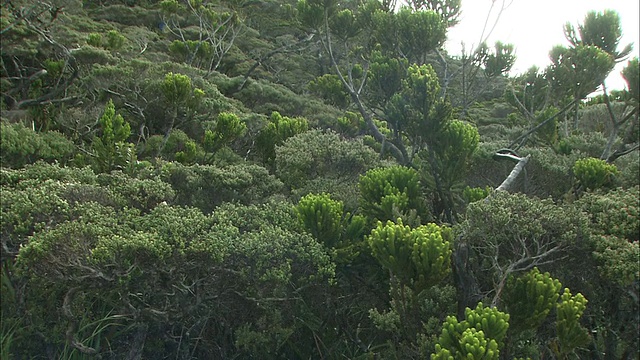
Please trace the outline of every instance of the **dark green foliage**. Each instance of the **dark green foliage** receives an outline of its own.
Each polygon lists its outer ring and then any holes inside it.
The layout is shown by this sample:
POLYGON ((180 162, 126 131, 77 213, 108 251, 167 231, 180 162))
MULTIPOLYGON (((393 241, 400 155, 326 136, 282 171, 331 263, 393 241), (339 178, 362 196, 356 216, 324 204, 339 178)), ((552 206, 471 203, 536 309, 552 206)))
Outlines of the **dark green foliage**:
MULTIPOLYGON (((285 184, 293 189, 304 189, 313 179, 324 178, 334 179, 353 189, 358 180, 359 175, 378 164, 378 155, 360 140, 353 140, 341 139, 339 135, 332 131, 310 130, 289 138, 280 146, 276 147, 276 173, 285 184)), ((327 190, 338 193, 337 189, 327 190)))
POLYGON ((5 167, 20 168, 27 164, 32 164, 39 160, 50 162, 56 161, 63 164, 72 158, 75 152, 75 147, 73 143, 61 134, 55 131, 41 132, 35 132, 19 123, 11 124, 2 121, 0 124, 0 164, 5 167))
POLYGON ((637 56, 628 62, 627 66, 623 69, 622 74, 623 77, 627 83, 629 93, 632 101, 639 102, 640 96, 640 67, 637 56))
POLYGON ((286 3, 183 0, 12 0, 1 3, 0 107, 3 116, 0 161, 1 302, 0 358, 205 359, 423 359, 435 351, 434 358, 472 354, 485 357, 632 358, 638 353, 637 326, 638 241, 637 58, 622 71, 630 89, 573 105, 530 138, 529 146, 512 140, 599 85, 616 61, 623 60, 629 48, 618 49, 620 22, 615 12, 590 13, 576 30, 566 26, 570 46, 552 49, 552 67, 513 79, 507 73, 514 60, 511 44, 480 45, 470 57, 454 58, 442 50, 448 28, 459 20, 460 0, 409 1, 409 7, 393 9, 393 1, 338 2, 312 0, 286 3), (605 159, 604 148, 618 169, 615 182, 598 190, 570 192, 574 175, 602 177, 572 166, 586 156, 605 159), (514 162, 492 160, 497 149, 508 147, 531 159, 511 189, 518 195, 491 192, 512 170, 514 162), (576 291, 557 298, 558 280, 576 291), (607 98, 616 121, 610 121, 607 98))
POLYGON ((543 262, 550 268, 562 267, 561 256, 580 255, 572 250, 582 249, 586 244, 590 235, 587 218, 583 213, 574 207, 567 205, 562 206, 554 204, 550 199, 542 200, 527 197, 521 194, 510 194, 503 192, 495 192, 487 200, 470 203, 467 209, 465 221, 460 224, 461 237, 460 241, 473 249, 473 271, 481 289, 496 291, 494 301, 498 304, 505 284, 510 274, 526 271, 543 262))
POLYGON ((623 50, 617 50, 622 34, 620 20, 620 16, 617 12, 610 10, 606 10, 602 12, 591 11, 586 15, 583 23, 578 26, 578 33, 577 35, 574 28, 569 22, 565 26, 565 35, 573 46, 586 45, 592 45, 601 49, 610 55, 616 60, 626 57, 632 51, 632 45, 628 44, 623 50))
MULTIPOLYGON (((250 333, 263 338, 259 349, 275 354, 286 352, 305 339, 294 335, 282 349, 282 342, 264 331, 275 326, 292 335, 300 325, 293 321, 291 310, 316 287, 332 277, 333 271, 326 254, 312 238, 275 227, 267 227, 242 234, 231 225, 215 225, 197 210, 160 206, 146 216, 137 218, 134 224, 113 226, 107 219, 100 221, 90 216, 91 221, 68 223, 36 237, 21 251, 18 262, 21 267, 29 266, 25 276, 39 278, 39 285, 29 289, 33 296, 70 297, 72 287, 84 285, 80 293, 70 299, 77 310, 99 304, 105 309, 113 309, 121 313, 132 306, 142 312, 142 316, 150 326, 148 335, 156 337, 173 330, 161 319, 154 317, 150 310, 162 313, 180 329, 203 328, 202 315, 214 326, 229 332, 234 340, 226 345, 216 338, 216 332, 202 332, 200 337, 186 335, 166 345, 180 343, 195 354, 221 354, 240 351, 252 352, 246 340, 250 333), (69 282, 59 281, 69 271, 89 275, 98 270, 101 276, 93 281, 97 287, 79 279, 69 282), (39 273, 59 268, 59 275, 42 278, 39 273), (161 263, 167 272, 151 271, 161 263), (73 265, 62 268, 55 267, 58 261, 73 265), (63 238, 67 239, 64 246, 52 246, 63 238), (195 299, 218 299, 200 303, 195 299), (126 297, 118 296, 124 291, 126 297)), ((154 346, 151 340, 144 349, 145 356, 155 357, 165 354, 166 348, 154 346)), ((112 343, 117 344, 134 335, 135 327, 117 334, 112 343)), ((120 346, 102 349, 106 355, 116 356, 128 348, 120 346)), ((50 332, 49 342, 60 345, 64 332, 50 332)), ((96 320, 105 315, 104 311, 86 314, 96 320)), ((64 316, 50 318, 54 323, 64 323, 64 316)), ((42 312, 55 311, 56 304, 52 304, 42 312)), ((109 218, 113 220, 125 215, 112 213, 109 218)), ((133 325, 129 317, 122 317, 126 324, 133 325)))
POLYGON ((310 91, 316 94, 323 99, 329 104, 342 108, 346 108, 350 100, 349 95, 345 90, 343 85, 336 75, 326 74, 310 82, 308 86, 310 91))
POLYGON ((272 195, 279 192, 283 184, 264 168, 257 165, 245 164, 231 165, 223 167, 208 165, 198 165, 186 166, 174 163, 162 163, 159 176, 173 187, 176 193, 175 204, 195 206, 205 213, 209 213, 217 206, 225 202, 236 201, 245 204, 250 204, 260 202, 272 195))

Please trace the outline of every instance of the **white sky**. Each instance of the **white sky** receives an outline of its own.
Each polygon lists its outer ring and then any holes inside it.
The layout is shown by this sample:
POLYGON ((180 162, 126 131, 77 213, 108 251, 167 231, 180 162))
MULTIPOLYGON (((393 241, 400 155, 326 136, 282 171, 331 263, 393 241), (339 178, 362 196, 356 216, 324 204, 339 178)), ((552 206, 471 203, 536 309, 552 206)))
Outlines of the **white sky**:
MULTIPOLYGON (((554 45, 570 45, 564 36, 563 27, 566 22, 572 23, 575 27, 582 22, 589 11, 602 11, 609 9, 617 11, 620 15, 623 34, 618 49, 622 49, 627 43, 634 43, 634 48, 629 58, 639 55, 640 0, 496 0, 491 19, 495 19, 501 3, 511 4, 502 14, 496 27, 486 43, 491 46, 497 41, 514 44, 517 58, 516 62, 511 72, 512 75, 523 73, 534 64, 542 69, 551 63, 547 55, 554 45)), ((464 42, 467 52, 479 43, 483 26, 492 4, 492 0, 462 0, 460 23, 449 30, 446 47, 450 55, 461 55, 461 42, 464 42)), ((606 81, 607 90, 626 88, 626 83, 619 73, 627 64, 626 60, 617 65, 606 81)), ((489 20, 490 24, 496 22, 489 20)))

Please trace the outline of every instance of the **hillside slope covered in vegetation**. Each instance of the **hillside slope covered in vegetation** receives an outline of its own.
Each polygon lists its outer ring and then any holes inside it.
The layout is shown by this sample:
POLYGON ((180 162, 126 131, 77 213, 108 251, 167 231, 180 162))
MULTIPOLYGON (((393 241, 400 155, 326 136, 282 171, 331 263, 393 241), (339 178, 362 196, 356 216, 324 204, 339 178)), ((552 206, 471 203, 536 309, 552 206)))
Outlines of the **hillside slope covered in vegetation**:
POLYGON ((566 26, 567 44, 550 49, 551 66, 509 76, 516 55, 512 44, 483 44, 460 57, 452 57, 442 48, 449 28, 457 24, 460 0, 412 1, 401 7, 389 1, 199 0, 6 0, 0 16, 0 136, 0 220, 2 276, 0 359, 368 359, 559 358, 633 359, 638 357, 640 196, 638 58, 628 59, 631 47, 620 43, 620 20, 616 12, 587 13, 582 23, 566 26), (589 97, 621 60, 628 89, 589 97))

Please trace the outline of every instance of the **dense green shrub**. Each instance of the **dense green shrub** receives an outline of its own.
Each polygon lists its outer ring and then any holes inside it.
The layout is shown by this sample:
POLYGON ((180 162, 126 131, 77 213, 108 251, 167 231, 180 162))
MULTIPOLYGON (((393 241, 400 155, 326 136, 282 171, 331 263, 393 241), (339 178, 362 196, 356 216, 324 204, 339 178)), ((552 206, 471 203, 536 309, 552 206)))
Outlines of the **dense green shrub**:
POLYGON ((18 168, 22 167, 27 164, 32 164, 39 160, 50 162, 58 162, 63 164, 72 158, 75 152, 75 144, 59 133, 54 131, 42 132, 35 132, 19 123, 11 124, 2 121, 0 124, 0 165, 7 167, 18 168))
POLYGON ((606 193, 587 193, 575 204, 589 214, 594 235, 592 239, 593 255, 597 262, 602 275, 613 282, 623 286, 632 284, 640 278, 640 266, 637 259, 640 254, 639 246, 640 236, 640 206, 638 199, 640 195, 638 187, 626 190, 618 189, 606 193))
POLYGON ((302 187, 310 180, 323 177, 338 179, 346 184, 355 182, 360 174, 377 165, 377 154, 359 140, 351 140, 341 139, 339 135, 331 131, 311 130, 289 138, 280 146, 276 147, 276 173, 285 184, 293 189, 302 187))
MULTIPOLYGON (((288 353, 299 347, 313 349, 313 340, 305 336, 306 324, 294 321, 295 314, 292 310, 313 299, 316 289, 332 279, 334 270, 325 250, 309 236, 268 225, 242 234, 233 225, 216 223, 196 209, 160 205, 144 216, 131 212, 106 212, 98 207, 85 208, 86 216, 80 221, 64 223, 54 229, 38 233, 19 253, 17 265, 21 275, 34 281, 29 289, 30 299, 40 301, 46 297, 53 298, 46 306, 30 313, 31 331, 50 327, 45 343, 60 352, 66 340, 65 332, 71 331, 72 336, 82 339, 84 330, 70 326, 81 321, 78 314, 84 314, 84 319, 96 323, 114 313, 121 314, 118 321, 102 328, 95 327, 97 341, 110 339, 111 347, 95 348, 105 356, 121 357, 134 346, 143 346, 131 341, 136 335, 138 321, 146 324, 148 340, 144 348, 144 356, 153 357, 179 352, 178 344, 199 356, 240 354, 258 351, 269 358, 288 353), (165 339, 162 346, 154 340, 172 332, 198 329, 193 335, 184 334, 175 340, 165 339), (226 343, 217 331, 202 331, 210 326, 228 332, 230 342, 226 343), (285 342, 277 335, 280 330, 291 338, 285 342), (256 337, 262 340, 254 344, 247 340, 256 337), (119 332, 109 331, 123 325, 119 332)), ((30 308, 38 303, 27 302, 26 307, 30 308)))
POLYGON ((279 192, 282 187, 282 182, 272 175, 263 167, 246 163, 219 167, 211 165, 195 165, 187 166, 177 163, 161 163, 160 178, 172 186, 176 194, 175 204, 193 206, 208 214, 217 206, 225 202, 235 201, 245 204, 260 203, 270 196, 279 192))
POLYGON ((485 291, 495 290, 494 301, 498 301, 504 284, 510 274, 527 270, 536 264, 545 263, 545 269, 561 268, 565 257, 575 256, 574 260, 582 256, 579 250, 585 248, 590 236, 590 232, 586 215, 571 205, 557 205, 550 199, 541 200, 520 194, 511 194, 504 192, 495 192, 487 200, 470 203, 467 209, 465 221, 460 224, 460 242, 472 249, 473 265, 472 270, 479 282, 479 287, 485 291))

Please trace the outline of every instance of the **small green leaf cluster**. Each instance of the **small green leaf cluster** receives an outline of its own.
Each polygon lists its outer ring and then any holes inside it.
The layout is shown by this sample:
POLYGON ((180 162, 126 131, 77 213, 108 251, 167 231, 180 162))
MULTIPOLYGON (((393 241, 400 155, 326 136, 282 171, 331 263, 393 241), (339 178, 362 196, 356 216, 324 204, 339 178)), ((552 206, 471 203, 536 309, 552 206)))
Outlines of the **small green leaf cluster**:
POLYGON ((617 167, 613 164, 610 164, 603 160, 594 158, 588 157, 576 161, 572 169, 575 176, 579 183, 587 189, 594 190, 605 187, 609 187, 613 185, 615 181, 615 177, 618 173, 617 167))
POLYGON ((418 216, 427 216, 424 202, 422 196, 422 191, 417 171, 408 167, 398 166, 384 167, 371 169, 364 175, 360 177, 359 186, 361 195, 360 204, 363 214, 372 219, 384 221, 385 220, 396 220, 398 216, 405 217, 409 216, 412 212, 418 216))
POLYGON ((581 294, 572 295, 569 289, 565 288, 560 301, 557 305, 557 320, 556 324, 557 338, 557 343, 552 344, 552 348, 558 357, 564 357, 572 352, 578 347, 584 346, 589 340, 589 335, 586 329, 580 325, 580 320, 588 302, 586 298, 581 294))
POLYGON ((402 220, 398 218, 397 223, 389 221, 385 224, 379 221, 377 227, 373 229, 368 239, 372 254, 384 268, 388 269, 392 277, 398 280, 401 285, 410 285, 417 291, 433 286, 443 280, 449 273, 451 269, 451 243, 453 238, 451 228, 441 227, 432 223, 412 229, 408 225, 403 225, 402 220))
POLYGON ((210 43, 204 41, 192 40, 180 41, 182 40, 174 40, 169 46, 169 52, 175 56, 185 59, 185 61, 193 61, 194 59, 203 60, 208 60, 214 53, 210 43))
POLYGON ((223 112, 218 114, 216 124, 214 130, 206 130, 204 136, 203 145, 205 150, 211 152, 215 152, 225 146, 227 146, 245 133, 247 126, 240 119, 237 115, 232 113, 223 112))
POLYGON ((192 85, 192 81, 190 77, 186 75, 177 73, 169 72, 165 76, 160 86, 160 90, 167 101, 174 106, 179 106, 194 107, 200 102, 201 102, 205 94, 201 89, 195 88, 192 85))
POLYGON ((639 61, 638 57, 634 57, 633 59, 629 60, 627 66, 622 70, 622 75, 625 80, 627 84, 627 88, 629 92, 629 96, 631 101, 636 103, 636 107, 640 101, 640 68, 639 61))
POLYGON ((342 202, 334 200, 327 194, 309 194, 300 199, 295 208, 298 219, 307 231, 321 243, 330 248, 334 247, 340 242, 342 233, 343 210, 343 206, 342 202))
POLYGON ((180 4, 179 4, 177 0, 162 0, 160 3, 160 7, 163 13, 167 14, 171 14, 176 13, 182 8, 180 4))
POLYGON ((442 331, 439 340, 435 348, 435 353, 431 354, 431 359, 499 359, 499 348, 503 342, 509 327, 509 315, 494 308, 485 307, 480 302, 475 309, 465 308, 465 319, 460 322, 453 316, 448 316, 443 324, 442 331))
MULTIPOLYGON (((202 161, 205 156, 204 149, 193 139, 183 131, 179 129, 173 129, 166 140, 165 144, 159 154, 164 160, 170 161, 174 160, 186 165, 192 164, 198 161, 202 161)), ((153 135, 146 140, 139 153, 140 158, 155 158, 165 138, 161 135, 153 135)))
POLYGON ((334 256, 334 260, 343 263, 348 263, 360 253, 358 248, 364 236, 366 221, 363 216, 353 215, 344 211, 343 203, 332 199, 328 194, 308 194, 301 199, 295 208, 298 220, 307 231, 322 244, 333 251, 334 256))
POLYGON ((308 130, 309 125, 307 120, 303 118, 294 118, 283 116, 278 112, 274 110, 269 119, 269 123, 262 130, 256 139, 256 145, 262 156, 264 162, 268 164, 273 162, 276 157, 276 147, 282 144, 287 139, 295 135, 300 134, 308 130))
POLYGON ((479 201, 486 198, 491 193, 492 189, 488 186, 484 187, 486 188, 476 187, 472 188, 468 186, 463 190, 463 196, 464 200, 468 203, 479 201))
POLYGON ((329 104, 342 108, 346 108, 349 103, 350 99, 349 95, 344 86, 336 75, 330 74, 325 74, 311 81, 308 85, 308 90, 317 95, 329 104))
POLYGON ((548 272, 541 273, 535 266, 531 271, 520 277, 511 276, 507 282, 502 300, 507 312, 511 315, 512 331, 519 332, 527 330, 535 330, 542 324, 549 314, 556 306, 560 290, 562 286, 559 280, 552 278, 548 272))
POLYGON ((487 51, 486 55, 483 60, 485 74, 489 77, 499 76, 509 71, 515 62, 516 58, 513 44, 505 44, 499 41, 497 41, 492 52, 487 51))
POLYGON ((345 41, 358 35, 358 34, 362 29, 362 22, 358 20, 358 18, 354 12, 349 9, 343 9, 335 12, 330 18, 329 27, 336 38, 345 41))
POLYGON ((407 70, 407 75, 402 81, 402 88, 392 96, 385 110, 389 122, 394 125, 396 131, 406 134, 410 138, 417 136, 425 136, 421 141, 428 144, 433 144, 442 130, 446 122, 451 117, 451 112, 447 102, 441 98, 439 80, 435 71, 431 65, 411 65, 407 70))
POLYGON ((473 154, 477 149, 480 138, 477 128, 473 124, 455 119, 446 122, 439 135, 433 144, 433 149, 436 155, 439 170, 438 175, 446 188, 450 188, 466 176, 473 154))
MULTIPOLYGON (((544 143, 548 145, 553 146, 558 142, 558 138, 557 117, 549 121, 544 125, 536 132, 536 136, 544 143)), ((552 116, 558 113, 558 109, 552 106, 548 106, 545 110, 536 112, 535 115, 535 121, 537 125, 547 120, 552 116)))
POLYGON ((116 30, 109 30, 105 35, 106 39, 99 33, 90 33, 87 38, 87 44, 96 47, 101 47, 108 50, 115 51, 120 50, 123 46, 126 40, 126 38, 116 30))
POLYGON ((136 161, 136 154, 134 149, 134 145, 126 142, 131 134, 131 129, 129 123, 125 121, 123 117, 115 112, 115 107, 111 99, 105 106, 104 112, 98 121, 102 131, 101 136, 94 138, 91 144, 93 152, 88 160, 82 155, 77 156, 75 160, 79 166, 87 161, 93 167, 96 172, 108 172, 115 169, 126 169, 132 166, 136 161))

